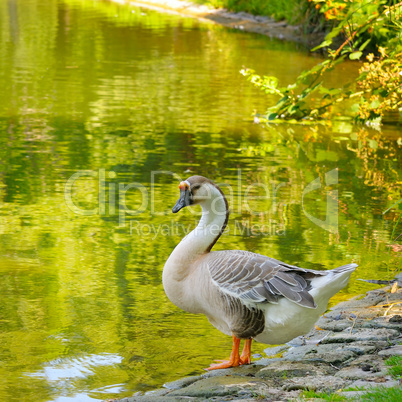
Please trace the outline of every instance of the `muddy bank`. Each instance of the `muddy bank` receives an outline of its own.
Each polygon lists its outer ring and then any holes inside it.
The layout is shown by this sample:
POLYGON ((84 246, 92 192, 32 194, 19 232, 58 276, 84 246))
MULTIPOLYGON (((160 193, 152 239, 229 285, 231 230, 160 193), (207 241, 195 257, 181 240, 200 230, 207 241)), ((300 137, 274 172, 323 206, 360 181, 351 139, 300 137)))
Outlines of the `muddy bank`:
MULTIPOLYGON (((304 34, 301 25, 290 25, 283 21, 276 22, 273 18, 262 16, 257 16, 243 12, 230 12, 224 9, 213 9, 203 5, 198 5, 187 1, 175 0, 140 0, 138 1, 129 1, 130 4, 160 11, 177 13, 184 16, 198 18, 217 23, 224 26, 245 31, 259 33, 274 38, 302 43, 308 47, 313 47, 321 43, 325 35, 323 33, 311 34, 304 34)), ((112 0, 114 1, 121 2, 121 0, 112 0)))
POLYGON ((402 355, 402 288, 392 294, 388 288, 368 292, 363 296, 356 297, 349 301, 340 303, 319 319, 317 327, 304 337, 298 337, 288 344, 265 349, 266 357, 254 362, 250 365, 229 369, 212 371, 198 376, 189 377, 165 384, 164 388, 144 393, 139 392, 131 397, 122 399, 121 402, 150 401, 199 401, 214 400, 281 401, 296 400, 304 390, 313 390, 317 392, 335 392, 346 397, 361 397, 365 391, 375 386, 392 387, 400 387, 401 383, 390 376, 384 361, 392 355, 402 355))

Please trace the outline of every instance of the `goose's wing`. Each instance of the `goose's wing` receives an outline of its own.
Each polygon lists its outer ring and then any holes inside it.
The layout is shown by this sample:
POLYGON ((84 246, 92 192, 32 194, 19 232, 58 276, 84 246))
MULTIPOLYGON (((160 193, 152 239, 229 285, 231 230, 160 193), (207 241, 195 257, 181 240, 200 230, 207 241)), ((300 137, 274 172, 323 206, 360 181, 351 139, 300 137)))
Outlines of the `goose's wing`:
POLYGON ((303 275, 309 276, 310 272, 302 268, 294 266, 288 265, 278 260, 261 255, 249 252, 237 251, 222 251, 211 253, 211 257, 208 261, 208 267, 213 283, 224 293, 237 298, 246 303, 277 303, 280 298, 284 297, 304 307, 312 308, 316 307, 313 297, 308 293, 309 285, 303 275))

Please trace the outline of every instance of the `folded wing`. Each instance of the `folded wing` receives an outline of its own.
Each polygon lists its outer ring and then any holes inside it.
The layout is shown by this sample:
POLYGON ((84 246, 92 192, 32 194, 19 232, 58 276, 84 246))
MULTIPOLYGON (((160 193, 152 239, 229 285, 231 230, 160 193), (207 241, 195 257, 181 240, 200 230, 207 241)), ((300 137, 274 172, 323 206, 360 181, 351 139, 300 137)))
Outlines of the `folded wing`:
POLYGON ((278 260, 254 253, 242 251, 231 251, 229 252, 221 251, 219 252, 211 253, 211 257, 208 262, 208 268, 213 282, 222 292, 234 297, 238 298, 245 303, 278 303, 279 299, 284 297, 294 302, 299 305, 309 308, 316 308, 316 304, 309 292, 309 274, 307 270, 286 264, 278 260))

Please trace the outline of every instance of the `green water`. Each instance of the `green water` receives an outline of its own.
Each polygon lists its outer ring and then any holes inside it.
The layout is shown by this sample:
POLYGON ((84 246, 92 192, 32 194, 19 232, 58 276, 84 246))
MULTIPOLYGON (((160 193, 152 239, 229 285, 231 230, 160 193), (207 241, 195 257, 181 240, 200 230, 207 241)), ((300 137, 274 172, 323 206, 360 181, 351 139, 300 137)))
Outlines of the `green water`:
MULTIPOLYGON (((380 130, 354 128, 342 120, 330 127, 285 125, 266 127, 251 122, 254 109, 263 112, 270 99, 242 79, 239 70, 244 66, 253 68, 259 73, 276 75, 286 84, 317 61, 299 46, 172 15, 105 2, 66 0, 4 0, 0 6, 0 400, 37 401, 88 401, 127 396, 138 390, 148 390, 185 375, 200 374, 214 359, 227 357, 231 340, 214 329, 205 318, 178 311, 166 298, 161 283, 162 268, 172 249, 198 220, 197 209, 170 214, 177 197, 179 180, 200 173, 223 185, 232 209, 230 225, 215 249, 247 249, 309 268, 327 269, 353 261, 360 265, 349 286, 336 297, 336 301, 373 288, 357 278, 388 279, 400 263, 400 257, 388 247, 397 211, 381 214, 401 197, 401 132, 397 125, 386 125, 380 130), (321 187, 308 192, 310 183, 320 178, 321 187)), ((327 80, 334 85, 356 73, 355 64, 344 64, 327 80)), ((262 353, 264 346, 256 344, 254 352, 262 353)))

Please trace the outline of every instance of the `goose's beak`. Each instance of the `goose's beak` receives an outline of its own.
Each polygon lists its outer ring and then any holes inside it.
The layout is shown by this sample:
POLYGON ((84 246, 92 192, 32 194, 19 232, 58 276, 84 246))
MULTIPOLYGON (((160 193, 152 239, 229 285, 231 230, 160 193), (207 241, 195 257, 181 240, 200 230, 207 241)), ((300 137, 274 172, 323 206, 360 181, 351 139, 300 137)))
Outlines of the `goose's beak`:
POLYGON ((186 182, 181 182, 179 186, 180 190, 180 197, 176 203, 172 210, 173 213, 176 213, 186 206, 191 205, 191 195, 190 191, 189 186, 186 182))

